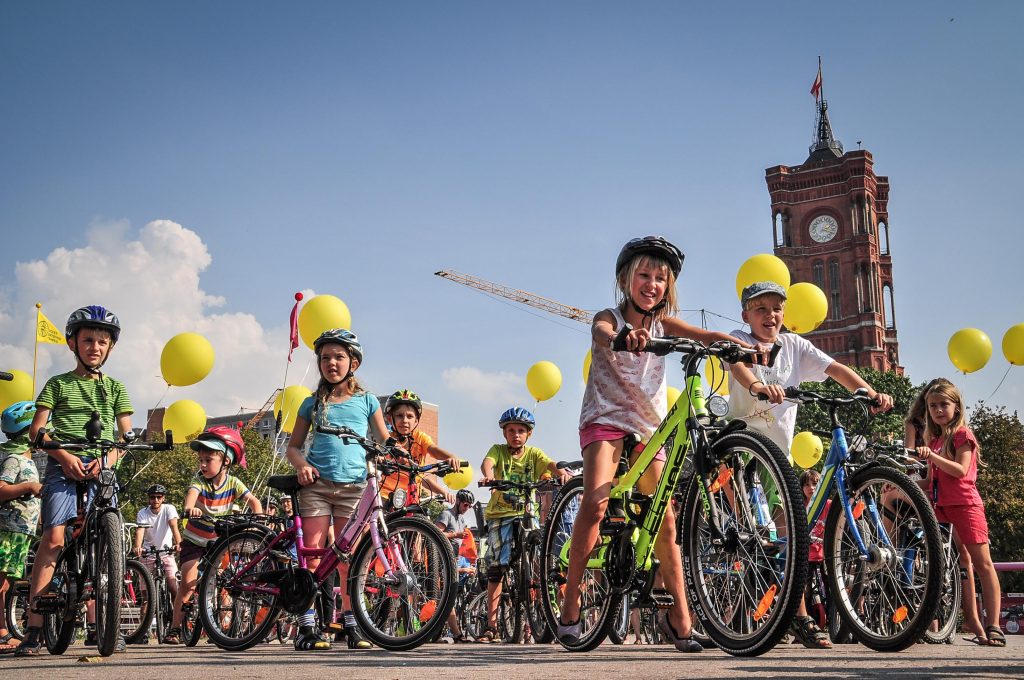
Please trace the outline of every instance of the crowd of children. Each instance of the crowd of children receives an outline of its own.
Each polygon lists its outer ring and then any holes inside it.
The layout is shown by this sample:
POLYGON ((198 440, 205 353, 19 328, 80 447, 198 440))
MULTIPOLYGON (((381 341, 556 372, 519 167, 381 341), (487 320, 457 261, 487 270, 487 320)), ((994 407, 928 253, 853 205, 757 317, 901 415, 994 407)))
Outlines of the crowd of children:
MULTIPOLYGON (((578 427, 583 458, 583 495, 575 523, 557 637, 568 645, 580 637, 581 578, 608 503, 609 489, 628 434, 651 435, 668 412, 665 358, 643 351, 650 339, 676 335, 704 342, 728 340, 763 351, 778 343, 782 347, 773 365, 729 365, 730 418, 740 418, 788 452, 793 439, 797 406, 784 400, 784 388, 831 377, 849 390, 866 389, 883 411, 892 407, 892 397, 874 391, 854 370, 840 364, 799 335, 782 332, 787 290, 772 281, 756 282, 741 291, 742 318, 749 328, 726 334, 703 330, 677 319, 677 283, 685 256, 676 246, 659 236, 627 241, 615 262, 616 304, 596 314, 592 329, 592 361, 578 427), (627 323, 624 352, 613 351, 611 341, 627 323)), ((75 369, 48 379, 34 402, 19 402, 4 410, 0 470, 0 601, 13 580, 22 578, 30 544, 42 525, 29 587, 30 602, 47 590, 68 524, 76 517, 76 485, 96 477, 99 453, 52 450, 41 482, 31 457, 33 438, 78 439, 92 412, 99 412, 105 439, 130 432, 133 407, 124 386, 101 371, 122 333, 118 317, 101 306, 77 309, 66 322, 66 341, 75 358, 75 369)), ((388 438, 417 462, 456 458, 419 429, 422 400, 407 388, 394 393, 383 406, 355 377, 365 355, 358 337, 347 329, 331 329, 318 336, 314 344, 320 379, 315 393, 301 403, 286 453, 301 485, 297 503, 306 545, 321 546, 351 517, 366 484, 367 468, 362 448, 320 433, 319 426, 346 427, 384 442, 388 438)), ((981 458, 977 441, 967 424, 962 396, 953 384, 941 378, 927 384, 908 414, 905 439, 930 469, 924 484, 939 519, 953 525, 963 567, 980 578, 986 616, 983 622, 974 604, 973 578, 966 579, 965 623, 977 644, 1005 645, 998 623, 1000 586, 991 558, 984 507, 975 485, 981 458)), ((133 552, 140 556, 151 547, 177 549, 181 571, 172 555, 161 556, 161 569, 174 596, 173 620, 164 642, 180 644, 183 605, 195 592, 199 561, 213 538, 215 519, 242 507, 261 514, 261 501, 230 471, 232 466, 246 467, 244 442, 236 429, 211 427, 189 444, 197 456, 197 472, 183 499, 182 516, 189 521, 181 531, 177 509, 164 502, 168 490, 159 484, 147 488, 149 504, 138 512, 133 552)), ((505 441, 491 447, 481 464, 482 482, 503 479, 516 481, 567 480, 568 474, 540 449, 527 445, 537 423, 532 412, 513 406, 497 420, 505 441)), ((666 638, 681 652, 701 652, 703 648, 693 631, 671 506, 655 543, 661 578, 674 603, 657 624, 666 638)), ((487 623, 476 639, 483 644, 497 639, 496 613, 503 570, 509 567, 510 532, 522 508, 495 491, 487 505, 487 623)), ((384 480, 381 495, 437 493, 451 505, 436 520, 457 555, 469 533, 465 516, 476 500, 468 489, 454 493, 435 477, 395 473, 384 480)), ((0 607, 0 653, 40 654, 42 615, 30 609, 24 639, 15 646, 0 607)), ((807 648, 830 648, 829 637, 801 604, 792 631, 807 648)), ((311 609, 300 616, 294 649, 309 651, 330 649, 311 609)), ((341 589, 344 638, 351 649, 372 646, 360 635, 345 588, 341 589)), ((662 451, 639 481, 640 493, 653 491, 665 465, 662 451)), ((454 642, 469 641, 453 613, 449 624, 454 642)), ((800 479, 807 498, 816 481, 812 472, 800 479)), ((463 556, 457 569, 466 578, 476 567, 463 556)), ((820 547, 812 543, 810 561, 821 561, 820 547)), ((339 562, 339 577, 346 582, 348 564, 339 562)), ((91 610, 87 638, 94 636, 91 610)))

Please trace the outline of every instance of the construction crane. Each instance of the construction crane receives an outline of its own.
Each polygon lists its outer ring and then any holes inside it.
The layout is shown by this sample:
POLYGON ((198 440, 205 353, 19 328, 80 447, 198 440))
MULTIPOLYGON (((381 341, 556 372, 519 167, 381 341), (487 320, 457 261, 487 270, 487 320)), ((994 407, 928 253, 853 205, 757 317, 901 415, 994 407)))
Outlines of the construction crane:
POLYGON ((591 326, 593 319, 593 314, 585 310, 567 305, 536 294, 508 287, 488 281, 478 277, 449 270, 435 271, 435 275, 463 285, 525 305, 567 318, 591 326))
POLYGON ((266 413, 272 409, 275 400, 278 394, 282 391, 281 388, 276 388, 265 403, 243 427, 242 429, 253 428, 261 419, 266 413))

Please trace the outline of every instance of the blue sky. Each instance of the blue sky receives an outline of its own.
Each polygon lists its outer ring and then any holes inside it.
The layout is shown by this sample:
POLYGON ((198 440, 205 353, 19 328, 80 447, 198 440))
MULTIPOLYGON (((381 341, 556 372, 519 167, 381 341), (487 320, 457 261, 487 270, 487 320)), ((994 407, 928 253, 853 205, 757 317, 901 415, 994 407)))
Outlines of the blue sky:
MULTIPOLYGON (((296 290, 332 293, 346 301, 367 351, 360 377, 375 393, 408 387, 441 406, 440 444, 476 462, 500 436, 495 419, 506 406, 531 403, 523 376, 538 359, 554 360, 565 376, 560 394, 539 406, 535 443, 557 458, 574 458, 587 331, 576 323, 516 309, 431 275, 440 268, 455 269, 592 310, 611 304, 613 260, 625 239, 658 232, 678 243, 688 255, 679 287, 683 306, 738 318, 733 276, 746 257, 772 249, 765 167, 803 162, 813 130, 814 101, 808 92, 821 54, 833 128, 848 150, 861 141, 891 183, 890 224, 901 359, 915 383, 940 375, 953 376, 971 402, 990 396, 1008 366, 998 346, 1006 329, 1024 321, 1020 292, 1021 229, 1017 209, 1024 148, 1020 133, 1023 8, 1019 3, 889 2, 840 7, 821 3, 530 3, 0 3, 0 126, 4 139, 0 174, 0 368, 31 370, 33 305, 37 300, 59 325, 74 307, 99 301, 117 311, 128 327, 108 370, 126 381, 140 411, 160 400, 159 349, 177 331, 199 330, 214 343, 218 363, 207 380, 164 397, 197 399, 213 415, 259 406, 283 379, 289 308, 296 290), (957 378, 944 350, 950 334, 968 325, 986 330, 996 346, 989 366, 957 378)), ((1012 369, 991 402, 1024 408, 1024 367, 1012 369)), ((39 353, 43 376, 69 368, 67 351, 52 345, 39 353)), ((288 381, 301 379, 312 354, 301 349, 288 381)), ((710 316, 712 327, 730 331, 735 324, 710 316)))

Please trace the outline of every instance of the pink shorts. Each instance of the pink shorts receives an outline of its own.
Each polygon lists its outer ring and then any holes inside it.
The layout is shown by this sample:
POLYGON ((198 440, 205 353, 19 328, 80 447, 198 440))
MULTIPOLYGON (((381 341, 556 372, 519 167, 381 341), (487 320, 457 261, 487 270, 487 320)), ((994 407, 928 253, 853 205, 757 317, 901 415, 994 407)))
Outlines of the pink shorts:
MULTIPOLYGON (((625 438, 629 433, 611 426, 600 424, 592 424, 580 429, 580 446, 582 451, 589 445, 597 441, 616 441, 625 438)), ((654 459, 663 462, 668 458, 663 448, 656 455, 654 459)))
POLYGON ((977 505, 958 505, 954 506, 940 506, 935 508, 936 517, 939 522, 952 524, 961 543, 966 545, 983 544, 989 543, 989 537, 987 523, 983 506, 977 505))

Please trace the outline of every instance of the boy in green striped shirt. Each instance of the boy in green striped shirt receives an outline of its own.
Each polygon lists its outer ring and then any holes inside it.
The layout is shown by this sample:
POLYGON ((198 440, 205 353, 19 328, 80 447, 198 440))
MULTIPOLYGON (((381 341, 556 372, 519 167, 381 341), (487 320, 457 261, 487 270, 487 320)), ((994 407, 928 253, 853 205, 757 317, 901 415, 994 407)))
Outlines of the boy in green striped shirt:
MULTIPOLYGON (((65 330, 67 344, 76 357, 76 367, 73 371, 52 377, 45 384, 36 400, 36 413, 29 433, 33 440, 52 415, 53 440, 61 441, 82 440, 93 410, 99 412, 103 428, 101 439, 112 439, 131 430, 132 405, 123 384, 103 374, 101 370, 119 337, 120 325, 116 315, 100 306, 78 308, 70 317, 65 330)), ((31 576, 30 601, 34 602, 50 585, 57 556, 64 545, 65 526, 77 517, 77 483, 94 479, 100 471, 99 451, 88 451, 75 454, 62 449, 50 451, 42 489, 42 509, 43 531, 31 576)), ((40 654, 42 615, 30 610, 26 637, 14 654, 21 656, 40 654)), ((107 460, 108 467, 117 461, 117 451, 110 451, 107 460)), ((124 651, 124 638, 119 638, 117 651, 124 651)), ((94 620, 94 613, 90 607, 88 618, 94 620)))

